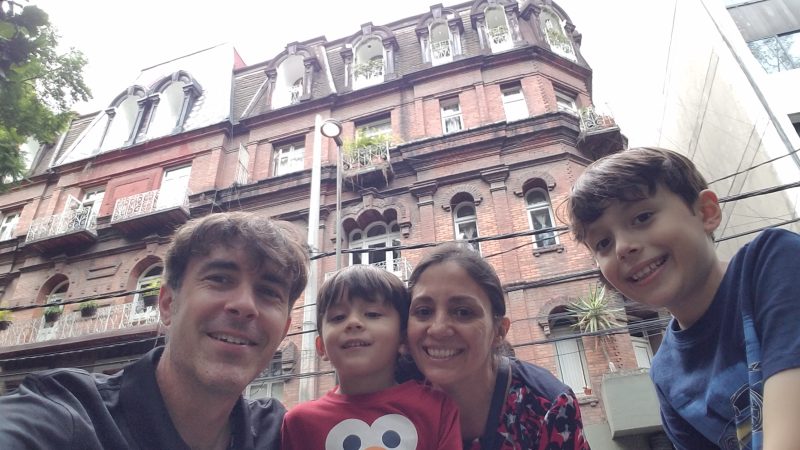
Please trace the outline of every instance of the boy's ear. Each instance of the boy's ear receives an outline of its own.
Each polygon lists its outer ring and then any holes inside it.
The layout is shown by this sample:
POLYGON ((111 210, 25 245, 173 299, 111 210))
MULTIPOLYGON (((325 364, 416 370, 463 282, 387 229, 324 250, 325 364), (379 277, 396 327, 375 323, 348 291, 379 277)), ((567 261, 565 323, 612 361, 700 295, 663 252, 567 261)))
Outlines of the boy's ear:
POLYGON ((721 223, 722 215, 717 195, 713 191, 706 189, 699 193, 698 199, 696 202, 696 209, 702 221, 706 233, 710 235, 716 230, 721 223))
POLYGON ((315 340, 315 344, 316 348, 318 354, 323 360, 328 361, 329 359, 326 353, 324 343, 321 337, 322 336, 317 336, 315 340))

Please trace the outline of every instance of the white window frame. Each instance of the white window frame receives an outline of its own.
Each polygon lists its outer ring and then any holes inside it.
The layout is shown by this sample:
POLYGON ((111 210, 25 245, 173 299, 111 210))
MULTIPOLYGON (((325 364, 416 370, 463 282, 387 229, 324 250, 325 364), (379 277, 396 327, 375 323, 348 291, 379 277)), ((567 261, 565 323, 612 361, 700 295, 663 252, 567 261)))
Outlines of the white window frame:
POLYGON ((436 22, 431 25, 429 31, 429 41, 431 60, 432 65, 434 66, 451 62, 453 59, 454 48, 453 41, 453 36, 446 22, 436 22), (447 31, 447 39, 434 40, 435 36, 434 29, 442 26, 447 31), (447 54, 441 57, 436 58, 437 52, 434 48, 439 45, 447 49, 447 54), (446 43, 446 45, 442 44, 438 43, 446 43))
MULTIPOLYGON (((36 337, 36 342, 51 340, 57 336, 59 329, 60 320, 48 322, 42 316, 41 324, 36 337)), ((61 304, 66 298, 69 287, 69 280, 64 280, 53 287, 47 296, 45 302, 46 305, 50 305, 61 304)))
POLYGON ((557 110, 560 112, 566 112, 573 115, 578 116, 578 111, 575 99, 575 97, 569 94, 560 91, 556 91, 555 94, 556 98, 557 110))
POLYGON ((17 225, 19 221, 20 215, 20 211, 8 212, 10 213, 3 214, 2 219, 2 224, 0 224, 0 241, 9 240, 15 238, 15 233, 17 225))
POLYGON ((366 137, 371 137, 387 135, 391 135, 392 131, 390 116, 385 118, 379 119, 363 123, 356 127, 356 136, 362 135, 366 137))
MULTIPOLYGON (((464 240, 472 238, 476 238, 480 236, 477 221, 477 211, 474 202, 470 201, 466 201, 460 203, 453 208, 453 218, 455 238, 458 240, 464 240), (463 227, 472 224, 474 228, 475 234, 474 236, 466 236, 463 227), (466 208, 471 208, 473 213, 472 215, 458 217, 459 211, 466 208)), ((466 243, 470 248, 480 254, 480 243, 476 242, 466 243)))
POLYGON ((501 94, 503 106, 506 117, 506 121, 510 122, 524 119, 529 117, 530 115, 521 85, 518 83, 511 85, 501 86, 501 94))
POLYGON ((550 337, 556 339, 554 345, 557 374, 561 381, 571 387, 578 396, 584 392, 583 387, 591 387, 588 366, 583 345, 582 338, 578 336, 573 338, 566 337, 575 334, 569 325, 559 325, 551 329, 550 337))
POLYGON ((253 400, 263 398, 275 398, 280 401, 283 401, 285 379, 279 378, 275 378, 284 375, 283 364, 283 353, 279 351, 275 353, 268 366, 245 388, 243 396, 249 400, 253 400), (276 388, 280 388, 278 393, 276 388))
POLYGON ((249 180, 249 161, 250 157, 248 149, 244 145, 240 143, 239 148, 237 155, 237 169, 236 173, 235 180, 237 184, 242 185, 248 184, 249 180))
POLYGON ((304 168, 304 159, 305 143, 300 141, 282 145, 275 147, 273 155, 273 176, 279 176, 303 170, 304 168))
POLYGON ((440 105, 442 128, 443 134, 448 134, 464 130, 463 118, 458 97, 451 98, 440 100, 440 105), (452 129, 448 129, 448 123, 453 124, 458 124, 452 129))
POLYGON ((631 336, 631 340, 638 367, 641 368, 650 368, 653 355, 653 353, 650 342, 647 338, 631 336))
MULTIPOLYGON (((533 215, 545 211, 551 224, 549 227, 545 226, 543 228, 550 228, 555 226, 555 218, 552 209, 551 201, 548 192, 541 188, 532 188, 525 192, 525 203, 529 224, 531 230, 537 230, 533 215), (528 197, 534 192, 540 192, 544 197, 546 201, 531 204, 528 197)), ((557 234, 553 231, 550 232, 534 235, 533 238, 535 248, 544 248, 553 246, 558 244, 559 240, 557 234), (552 243, 548 244, 546 241, 552 238, 552 243)))
POLYGON ((191 174, 191 165, 164 170, 156 204, 156 210, 160 210, 183 205, 187 197, 189 181, 191 174))
MULTIPOLYGON (((129 319, 130 323, 146 323, 153 322, 159 313, 158 308, 158 303, 148 306, 144 306, 144 297, 142 292, 137 292, 133 299, 129 319)), ((157 263, 150 266, 145 269, 137 282, 136 290, 140 291, 152 281, 161 279, 163 274, 163 264, 157 263), (161 273, 153 275, 149 275, 152 271, 161 267, 161 273)))
MULTIPOLYGON (((397 246, 401 244, 399 226, 395 221, 388 223, 381 221, 377 221, 370 224, 362 230, 359 229, 351 231, 349 238, 349 248, 353 250, 388 247, 386 248, 397 246), (367 236, 371 231, 380 226, 385 227, 385 233, 375 236, 367 236), (357 235, 361 236, 356 239, 352 239, 357 235)), ((383 260, 378 256, 379 252, 349 253, 349 257, 348 261, 349 265, 361 264, 370 265, 382 265, 384 269, 393 273, 403 280, 402 267, 397 267, 402 257, 399 250, 388 250, 383 253, 383 260)))
POLYGON ((500 52, 512 49, 514 45, 512 38, 507 16, 505 10, 502 6, 496 5, 487 7, 484 11, 486 36, 492 53, 500 52), (503 36, 501 42, 497 42, 499 36, 503 36))

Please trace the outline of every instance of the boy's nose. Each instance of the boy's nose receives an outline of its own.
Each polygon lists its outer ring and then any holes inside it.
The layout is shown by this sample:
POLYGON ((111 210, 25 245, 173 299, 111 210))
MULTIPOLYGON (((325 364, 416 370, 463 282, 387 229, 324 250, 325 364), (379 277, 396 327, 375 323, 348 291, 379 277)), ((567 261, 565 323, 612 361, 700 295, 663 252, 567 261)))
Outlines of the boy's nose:
POLYGON ((633 240, 629 238, 625 237, 626 238, 617 238, 616 249, 617 255, 620 260, 623 260, 631 255, 639 251, 639 245, 633 240))
POLYGON ((363 328, 363 325, 360 319, 355 315, 351 315, 347 317, 346 321, 346 327, 348 330, 351 329, 359 329, 363 328))

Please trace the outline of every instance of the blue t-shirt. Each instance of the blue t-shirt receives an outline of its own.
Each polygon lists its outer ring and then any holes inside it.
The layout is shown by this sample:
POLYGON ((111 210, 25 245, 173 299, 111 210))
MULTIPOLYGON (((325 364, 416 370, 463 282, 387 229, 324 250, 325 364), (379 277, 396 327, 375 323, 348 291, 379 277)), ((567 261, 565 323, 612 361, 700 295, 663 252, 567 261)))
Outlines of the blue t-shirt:
POLYGON ((652 363, 651 374, 660 400, 662 418, 666 431, 676 448, 696 450, 701 449, 760 450, 763 386, 762 381, 783 370, 800 367, 800 334, 796 331, 800 320, 798 285, 800 279, 800 235, 781 229, 771 229, 763 232, 737 252, 731 261, 709 308, 697 322, 686 330, 680 330, 674 318, 670 323, 663 342, 652 363), (750 364, 754 377, 749 379, 743 315, 752 318, 753 344, 750 349, 750 364))

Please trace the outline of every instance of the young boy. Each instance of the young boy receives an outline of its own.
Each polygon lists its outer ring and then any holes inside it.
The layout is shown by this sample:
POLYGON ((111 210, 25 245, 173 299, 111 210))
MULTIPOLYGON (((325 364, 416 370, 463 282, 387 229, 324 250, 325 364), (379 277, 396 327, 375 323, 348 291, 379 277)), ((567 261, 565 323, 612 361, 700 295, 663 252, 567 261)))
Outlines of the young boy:
POLYGON ((331 362, 338 375, 339 385, 318 400, 301 404, 291 409, 285 417, 282 429, 282 449, 313 450, 384 448, 400 450, 429 449, 461 450, 460 430, 456 405, 442 393, 415 381, 398 384, 394 381, 398 356, 403 346, 410 302, 405 286, 395 275, 373 266, 356 265, 341 270, 323 283, 317 299, 317 351, 322 358, 331 362))
POLYGON ((662 343, 652 363, 651 374, 659 396, 665 430, 677 449, 762 449, 762 423, 765 448, 778 449, 800 448, 800 435, 800 302, 796 284, 800 278, 800 236, 782 229, 767 229, 737 252, 728 264, 716 257, 712 235, 722 220, 717 197, 690 161, 678 153, 656 148, 635 148, 602 158, 589 166, 574 184, 569 200, 569 218, 574 236, 589 247, 606 281, 629 299, 654 307, 665 307, 673 316, 662 343))

